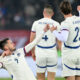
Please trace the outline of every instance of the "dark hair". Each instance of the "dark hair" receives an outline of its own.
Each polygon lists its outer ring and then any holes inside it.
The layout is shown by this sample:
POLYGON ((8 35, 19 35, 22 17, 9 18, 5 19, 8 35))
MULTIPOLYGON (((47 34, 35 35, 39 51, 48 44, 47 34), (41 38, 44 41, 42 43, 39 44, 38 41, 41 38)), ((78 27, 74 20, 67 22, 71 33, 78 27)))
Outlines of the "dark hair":
POLYGON ((6 38, 0 41, 0 47, 3 51, 4 49, 4 47, 7 42, 8 39, 9 41, 9 38, 6 38))
POLYGON ((45 4, 44 8, 52 9, 53 11, 53 7, 49 4, 45 4))
POLYGON ((60 9, 63 14, 66 15, 72 13, 72 8, 70 2, 67 0, 63 1, 62 1, 60 5, 60 9))

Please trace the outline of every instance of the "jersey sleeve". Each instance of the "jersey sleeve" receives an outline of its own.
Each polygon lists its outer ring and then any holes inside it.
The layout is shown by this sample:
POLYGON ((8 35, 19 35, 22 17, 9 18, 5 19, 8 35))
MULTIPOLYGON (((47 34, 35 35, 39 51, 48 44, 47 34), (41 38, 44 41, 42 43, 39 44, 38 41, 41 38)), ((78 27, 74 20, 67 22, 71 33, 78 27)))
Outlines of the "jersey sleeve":
POLYGON ((54 32, 53 30, 53 33, 56 37, 57 39, 63 42, 66 42, 68 38, 69 32, 69 31, 62 30, 60 33, 55 30, 54 32))
POLYGON ((57 30, 53 31, 53 33, 56 37, 57 39, 63 42, 66 42, 68 38, 69 32, 69 28, 67 24, 68 23, 61 23, 61 26, 58 26, 62 29, 59 31, 57 30))
POLYGON ((31 31, 34 32, 36 32, 36 21, 35 21, 32 26, 32 27, 31 31))
POLYGON ((42 36, 44 36, 45 32, 43 31, 42 31, 40 36, 37 37, 30 43, 23 48, 18 49, 18 50, 16 51, 21 52, 25 54, 29 52, 33 47, 37 45, 40 40, 41 40, 42 36))
POLYGON ((43 30, 41 34, 42 35, 40 35, 33 40, 35 41, 33 41, 27 45, 25 46, 24 51, 28 53, 34 46, 36 46, 41 39, 45 32, 43 30))

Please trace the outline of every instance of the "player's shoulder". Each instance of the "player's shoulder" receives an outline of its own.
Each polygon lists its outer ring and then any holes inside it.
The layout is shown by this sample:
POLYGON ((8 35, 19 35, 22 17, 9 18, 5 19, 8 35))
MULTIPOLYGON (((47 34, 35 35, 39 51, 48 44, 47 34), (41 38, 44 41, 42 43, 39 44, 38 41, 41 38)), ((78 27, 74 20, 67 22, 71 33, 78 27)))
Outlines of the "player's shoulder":
POLYGON ((65 20, 61 22, 61 29, 69 29, 69 24, 71 23, 66 20, 65 20))
POLYGON ((61 22, 61 26, 64 25, 69 25, 69 24, 71 21, 67 19, 65 19, 65 20, 61 22))
POLYGON ((74 15, 74 16, 66 18, 65 20, 61 22, 61 25, 69 25, 73 23, 73 21, 77 20, 78 18, 78 17, 74 15))
POLYGON ((61 25, 63 25, 67 22, 65 20, 61 22, 61 25))
POLYGON ((37 24, 42 21, 43 21, 44 18, 43 18, 36 20, 32 23, 36 25, 37 24))
POLYGON ((17 51, 15 52, 21 52, 19 53, 24 52, 24 49, 23 48, 19 48, 15 50, 17 51))
POLYGON ((53 23, 59 25, 59 22, 56 21, 52 19, 53 23))

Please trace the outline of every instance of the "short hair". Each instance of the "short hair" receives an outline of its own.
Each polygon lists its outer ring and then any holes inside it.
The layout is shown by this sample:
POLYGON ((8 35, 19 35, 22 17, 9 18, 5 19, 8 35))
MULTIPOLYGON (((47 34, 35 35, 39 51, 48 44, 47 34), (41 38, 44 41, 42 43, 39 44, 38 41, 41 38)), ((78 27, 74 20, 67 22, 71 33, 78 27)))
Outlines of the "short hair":
POLYGON ((49 4, 45 4, 44 9, 46 9, 46 11, 49 15, 50 14, 53 12, 53 7, 49 4))
POLYGON ((5 44, 7 44, 7 40, 9 40, 9 38, 6 38, 0 41, 0 47, 3 51, 4 49, 5 44))
POLYGON ((60 5, 60 9, 63 14, 66 15, 72 13, 72 8, 70 2, 67 0, 63 1, 62 1, 60 5))

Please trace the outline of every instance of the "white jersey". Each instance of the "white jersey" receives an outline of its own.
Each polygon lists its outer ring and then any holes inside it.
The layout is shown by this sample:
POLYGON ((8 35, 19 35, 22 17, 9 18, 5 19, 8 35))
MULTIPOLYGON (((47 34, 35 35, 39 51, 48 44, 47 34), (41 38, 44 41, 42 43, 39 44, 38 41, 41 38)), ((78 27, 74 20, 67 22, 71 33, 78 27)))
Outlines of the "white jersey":
POLYGON ((72 16, 72 17, 67 18, 61 23, 62 29, 63 30, 68 30, 69 31, 69 35, 67 40, 64 44, 63 42, 62 51, 63 55, 66 55, 72 53, 80 53, 80 18, 76 16, 72 16))
POLYGON ((28 64, 27 64, 25 59, 24 56, 24 48, 21 48, 19 49, 14 52, 13 53, 12 55, 8 56, 5 57, 0 60, 0 62, 4 63, 3 64, 3 67, 8 71, 11 76, 13 80, 36 80, 35 77, 34 77, 32 72, 28 66, 28 64))
POLYGON ((28 66, 28 63, 27 65, 26 61, 24 57, 24 53, 27 52, 29 52, 40 40, 44 34, 44 32, 41 32, 40 36, 37 37, 34 41, 30 43, 26 46, 24 47, 26 48, 21 48, 13 52, 13 54, 9 56, 4 57, 4 59, 1 55, 0 60, 0 68, 3 66, 9 73, 11 76, 13 80, 36 80, 32 72, 28 66))
MULTIPOLYGON (((43 30, 46 25, 46 24, 50 24, 49 25, 51 28, 54 24, 55 28, 57 26, 59 29, 59 23, 51 19, 47 18, 43 18, 34 22, 32 28, 32 32, 36 32, 36 37, 40 35, 41 34, 41 30, 42 32, 43 30)), ((46 32, 44 36, 43 36, 41 40, 38 44, 37 47, 44 49, 53 49, 55 52, 56 46, 55 48, 56 44, 56 39, 54 35, 53 37, 53 35, 50 30, 46 32)))

